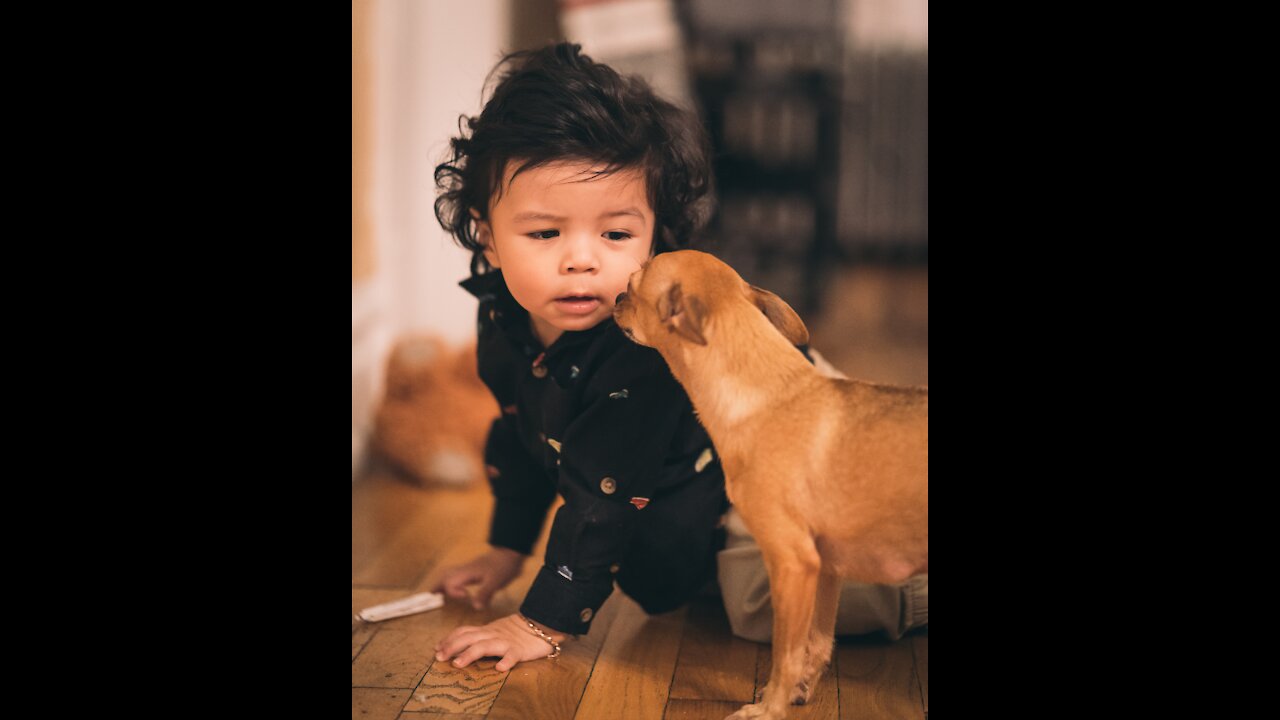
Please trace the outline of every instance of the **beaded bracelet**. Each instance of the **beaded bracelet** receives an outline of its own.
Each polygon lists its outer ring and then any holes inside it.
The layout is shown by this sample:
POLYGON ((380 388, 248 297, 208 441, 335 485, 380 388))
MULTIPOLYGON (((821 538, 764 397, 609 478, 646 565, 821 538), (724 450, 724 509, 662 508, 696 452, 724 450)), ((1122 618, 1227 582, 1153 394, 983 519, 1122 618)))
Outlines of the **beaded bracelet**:
POLYGON ((522 615, 518 615, 527 625, 532 632, 550 644, 553 648, 553 652, 546 657, 549 659, 553 659, 558 657, 561 653, 561 647, 559 643, 542 631, 530 620, 522 615))

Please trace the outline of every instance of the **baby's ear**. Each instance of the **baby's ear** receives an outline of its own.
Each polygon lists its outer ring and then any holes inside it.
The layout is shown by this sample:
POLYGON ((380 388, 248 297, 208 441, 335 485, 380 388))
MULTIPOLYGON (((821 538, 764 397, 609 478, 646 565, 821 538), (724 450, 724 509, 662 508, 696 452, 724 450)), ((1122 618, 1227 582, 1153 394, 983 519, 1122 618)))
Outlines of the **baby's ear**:
POLYGON ((477 241, 484 249, 484 255, 490 266, 495 269, 499 269, 500 265, 498 257, 493 248, 492 230, 488 221, 480 219, 477 211, 472 209, 471 214, 476 226, 476 237, 477 241))

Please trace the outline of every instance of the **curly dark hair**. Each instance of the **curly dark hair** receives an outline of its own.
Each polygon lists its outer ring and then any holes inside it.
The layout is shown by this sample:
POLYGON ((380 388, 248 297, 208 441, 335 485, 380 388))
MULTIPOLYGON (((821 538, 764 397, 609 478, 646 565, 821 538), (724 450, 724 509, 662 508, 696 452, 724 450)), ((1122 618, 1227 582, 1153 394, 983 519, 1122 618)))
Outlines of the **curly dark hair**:
POLYGON ((435 168, 437 219, 461 246, 473 252, 471 271, 475 274, 491 271, 477 238, 472 209, 487 222, 491 197, 501 197, 502 174, 510 160, 520 161, 514 175, 556 161, 582 161, 604 166, 603 175, 634 168, 644 171, 650 206, 655 214, 654 253, 686 248, 710 216, 713 202, 710 146, 705 129, 695 115, 660 98, 641 77, 622 77, 615 70, 582 54, 579 44, 559 43, 539 49, 506 54, 488 76, 508 68, 478 117, 459 117, 459 136, 451 139, 450 159, 435 168))

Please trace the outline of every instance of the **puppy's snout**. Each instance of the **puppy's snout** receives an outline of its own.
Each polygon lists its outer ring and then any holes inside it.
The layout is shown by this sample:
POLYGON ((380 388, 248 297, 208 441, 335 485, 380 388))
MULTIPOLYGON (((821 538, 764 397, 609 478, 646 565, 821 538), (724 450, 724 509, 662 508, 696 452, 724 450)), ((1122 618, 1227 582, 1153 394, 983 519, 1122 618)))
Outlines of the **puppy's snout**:
POLYGON ((615 300, 615 306, 620 304, 627 298, 627 293, 623 292, 618 295, 615 300))

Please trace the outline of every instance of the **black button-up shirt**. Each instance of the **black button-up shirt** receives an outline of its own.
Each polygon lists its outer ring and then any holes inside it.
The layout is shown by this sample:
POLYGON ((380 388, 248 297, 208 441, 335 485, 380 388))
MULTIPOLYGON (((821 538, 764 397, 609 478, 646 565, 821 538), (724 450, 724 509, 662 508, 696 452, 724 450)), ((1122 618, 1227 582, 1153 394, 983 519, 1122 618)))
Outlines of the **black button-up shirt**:
MULTIPOLYGON (((530 554, 557 490, 566 501, 553 520, 545 561, 521 606, 523 615, 564 633, 582 634, 613 588, 612 566, 622 562, 637 522, 649 504, 663 503, 663 495, 692 482, 723 498, 723 472, 705 430, 697 420, 688 397, 656 350, 630 342, 610 318, 585 331, 566 331, 545 351, 531 330, 528 313, 511 296, 499 270, 465 280, 459 284, 479 299, 478 370, 503 410, 491 428, 484 453, 495 502, 488 543, 530 554)), ((694 559, 672 558, 673 564, 694 559)))

